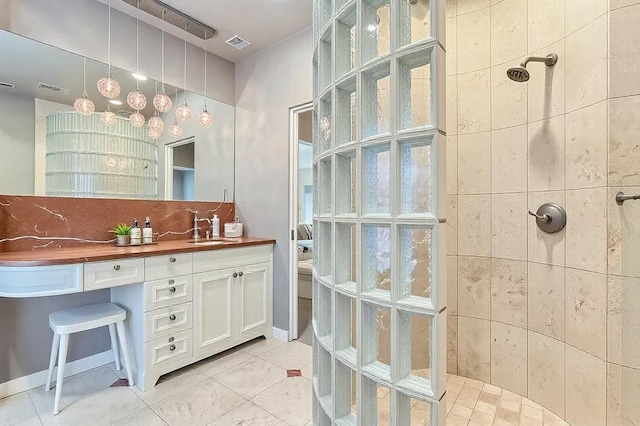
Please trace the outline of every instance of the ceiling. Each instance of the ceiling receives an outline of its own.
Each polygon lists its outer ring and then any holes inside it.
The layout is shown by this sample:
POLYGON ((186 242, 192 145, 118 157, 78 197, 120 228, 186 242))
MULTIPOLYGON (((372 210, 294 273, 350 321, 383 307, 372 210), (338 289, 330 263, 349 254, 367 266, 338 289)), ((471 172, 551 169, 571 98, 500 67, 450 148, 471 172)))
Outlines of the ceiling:
MULTIPOLYGON (((237 62, 253 54, 280 42, 312 25, 312 0, 161 0, 166 4, 217 30, 218 34, 206 43, 207 50, 230 61, 237 62), (235 35, 238 35, 252 44, 239 51, 224 42, 235 35)), ((122 1, 112 1, 113 7, 132 16, 136 16, 136 9, 122 1)), ((161 20, 141 12, 140 19, 160 29, 161 20)), ((180 38, 185 37, 179 28, 165 26, 166 31, 180 38)), ((204 41, 194 36, 188 35, 188 41, 201 47, 205 47, 204 41)), ((106 4, 108 0, 97 0, 106 4)))

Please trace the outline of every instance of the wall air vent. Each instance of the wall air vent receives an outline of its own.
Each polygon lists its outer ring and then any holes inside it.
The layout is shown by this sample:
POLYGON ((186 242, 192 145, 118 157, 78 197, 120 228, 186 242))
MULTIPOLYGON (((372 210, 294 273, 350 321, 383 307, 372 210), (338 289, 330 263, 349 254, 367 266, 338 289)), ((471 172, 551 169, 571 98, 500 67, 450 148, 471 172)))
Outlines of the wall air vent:
POLYGON ((14 84, 9 83, 0 81, 0 88, 6 88, 11 89, 15 87, 14 84))
POLYGON ((69 89, 62 88, 48 84, 43 83, 39 83, 37 86, 38 88, 48 90, 59 93, 63 94, 67 94, 69 93, 69 89))
POLYGON ((240 36, 236 35, 231 38, 227 40, 226 41, 225 43, 239 50, 251 44, 251 43, 243 39, 240 36))

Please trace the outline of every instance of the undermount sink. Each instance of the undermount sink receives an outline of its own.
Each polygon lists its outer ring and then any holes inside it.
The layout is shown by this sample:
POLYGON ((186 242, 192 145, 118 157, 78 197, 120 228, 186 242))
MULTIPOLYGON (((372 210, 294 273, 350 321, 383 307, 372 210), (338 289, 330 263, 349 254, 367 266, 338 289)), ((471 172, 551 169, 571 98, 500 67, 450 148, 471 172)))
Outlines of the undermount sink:
POLYGON ((204 239, 196 240, 191 240, 188 242, 194 244, 199 245, 206 245, 208 246, 219 245, 232 242, 238 242, 241 240, 234 238, 226 238, 224 239, 208 240, 204 239))

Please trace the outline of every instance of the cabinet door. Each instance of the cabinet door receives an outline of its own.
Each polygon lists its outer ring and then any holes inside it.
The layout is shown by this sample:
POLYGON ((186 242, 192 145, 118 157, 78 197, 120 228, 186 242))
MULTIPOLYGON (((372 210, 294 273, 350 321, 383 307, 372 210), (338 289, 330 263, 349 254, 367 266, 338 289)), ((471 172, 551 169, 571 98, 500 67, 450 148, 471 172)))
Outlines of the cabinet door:
POLYGON ((193 300, 195 313, 194 319, 195 349, 196 355, 208 352, 214 352, 233 339, 233 331, 232 308, 235 303, 235 279, 236 268, 208 272, 194 275, 194 296, 193 300))
POLYGON ((254 334, 257 336, 264 334, 264 327, 271 323, 270 319, 271 313, 271 269, 269 263, 262 263, 260 264, 250 265, 238 268, 239 282, 238 294, 239 300, 239 308, 238 310, 240 333, 243 337, 254 334))

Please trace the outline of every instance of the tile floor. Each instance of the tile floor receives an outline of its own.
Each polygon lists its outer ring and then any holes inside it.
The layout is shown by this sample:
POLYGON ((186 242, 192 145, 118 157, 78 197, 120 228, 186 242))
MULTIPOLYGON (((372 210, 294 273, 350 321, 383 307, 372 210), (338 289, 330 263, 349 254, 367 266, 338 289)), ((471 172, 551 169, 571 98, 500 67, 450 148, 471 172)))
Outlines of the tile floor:
MULTIPOLYGON (((136 388, 108 387, 124 374, 115 370, 113 365, 104 366, 66 379, 61 404, 62 412, 57 416, 52 415, 54 392, 47 392, 41 387, 0 400, 0 425, 67 425, 196 426, 200 425, 221 426, 243 425, 250 426, 305 426, 311 424, 311 347, 297 342, 285 343, 274 339, 251 342, 237 349, 203 361, 165 376, 153 390, 143 393, 136 388), (287 369, 301 369, 303 376, 287 378, 287 369)), ((567 425, 562 420, 533 402, 507 391, 475 380, 450 375, 449 379, 447 408, 448 412, 447 425, 567 425)), ((387 395, 380 394, 379 410, 384 411, 387 395)), ((415 412, 426 413, 416 403, 415 412)))

